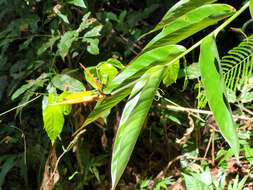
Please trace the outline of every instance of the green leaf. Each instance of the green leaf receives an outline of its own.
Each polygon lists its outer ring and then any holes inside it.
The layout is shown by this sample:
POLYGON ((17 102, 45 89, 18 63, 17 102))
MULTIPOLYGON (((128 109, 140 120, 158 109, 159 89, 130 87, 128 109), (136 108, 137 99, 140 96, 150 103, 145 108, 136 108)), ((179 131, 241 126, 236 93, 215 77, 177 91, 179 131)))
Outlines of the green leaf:
POLYGON ((64 106, 62 105, 54 105, 52 104, 57 103, 57 95, 55 94, 50 93, 47 100, 47 97, 44 97, 43 103, 44 104, 45 104, 44 102, 47 102, 47 106, 43 105, 44 109, 43 111, 43 115, 44 129, 46 130, 47 134, 50 139, 52 144, 54 144, 55 141, 60 134, 62 130, 64 123, 64 106))
POLYGON ((57 13, 57 14, 65 23, 70 24, 67 16, 64 14, 60 12, 57 13))
POLYGON ((225 139, 231 147, 237 159, 239 155, 239 143, 234 123, 232 118, 231 109, 226 98, 225 87, 223 77, 221 73, 221 69, 219 57, 215 41, 213 36, 207 36, 203 41, 201 45, 201 51, 199 61, 202 80, 206 93, 207 99, 210 107, 221 133, 225 139))
POLYGON ((121 119, 115 140, 113 151, 111 167, 112 186, 112 190, 114 190, 127 165, 135 145, 140 132, 149 110, 153 100, 156 91, 161 81, 164 70, 164 66, 155 66, 148 70, 139 80, 136 84, 133 89, 126 105, 123 111, 121 119))
POLYGON ((168 25, 175 20, 175 19, 180 17, 188 12, 205 4, 216 2, 218 0, 200 0, 202 1, 196 0, 181 0, 168 10, 167 12, 162 19, 153 30, 152 30, 143 36, 155 32, 162 29, 163 28, 168 25))
POLYGON ((8 173, 15 165, 17 160, 17 156, 16 155, 6 155, 6 157, 9 156, 8 157, 5 161, 4 163, 1 159, 0 177, 0 189, 2 189, 2 185, 4 184, 5 180, 5 178, 8 173))
POLYGON ((167 87, 174 83, 175 82, 176 82, 178 76, 179 68, 180 70, 180 65, 179 61, 176 61, 172 63, 173 64, 168 65, 165 72, 165 76, 163 80, 164 85, 167 87))
POLYGON ((87 7, 85 4, 84 0, 67 0, 68 5, 69 4, 72 4, 76 6, 77 6, 84 8, 88 8, 87 7))
POLYGON ((98 55, 99 53, 99 47, 98 49, 99 40, 95 38, 94 39, 92 38, 83 38, 83 39, 82 41, 87 43, 89 44, 87 48, 87 50, 90 54, 94 55, 98 55))
POLYGON ((167 26, 157 35, 148 43, 144 49, 144 51, 165 45, 171 44, 175 44, 185 39, 199 31, 211 25, 215 24, 219 21, 229 16, 234 12, 234 8, 228 5, 222 4, 207 4, 209 5, 204 5, 191 11, 180 17, 176 19, 167 26))
POLYGON ((100 36, 100 31, 102 30, 103 26, 101 25, 97 25, 99 26, 96 26, 89 31, 85 33, 84 37, 87 38, 97 37, 100 36))
POLYGON ((250 0, 250 1, 249 7, 251 16, 253 19, 253 0, 250 0))
POLYGON ((39 49, 38 48, 37 55, 40 55, 45 52, 48 48, 52 48, 55 43, 60 37, 61 36, 51 36, 53 37, 49 38, 47 42, 43 43, 39 49))
POLYGON ((77 39, 79 34, 78 33, 78 32, 74 30, 75 31, 71 31, 65 32, 63 36, 61 36, 60 42, 58 44, 58 49, 57 53, 62 57, 63 60, 66 57, 73 42, 77 39))
POLYGON ((126 80, 135 75, 139 72, 145 70, 146 70, 151 67, 160 64, 167 63, 175 58, 183 52, 185 51, 185 47, 178 45, 166 45, 168 46, 159 47, 144 53, 139 56, 132 61, 120 74, 116 76, 105 90, 110 93, 110 92, 118 87, 123 84, 126 80))
POLYGON ((14 92, 11 98, 13 100, 14 100, 25 92, 31 88, 33 88, 31 87, 35 84, 31 83, 29 83, 24 85, 23 85, 18 89, 14 92))
POLYGON ((120 102, 126 97, 128 96, 131 90, 131 88, 127 88, 127 89, 120 91, 120 92, 108 97, 100 102, 98 102, 94 109, 89 115, 84 124, 84 126, 86 126, 95 121, 99 118, 104 116, 105 112, 106 113, 120 102))
POLYGON ((52 82, 53 86, 61 90, 61 91, 65 91, 76 92, 84 91, 85 89, 84 85, 80 81, 65 74, 56 74, 58 75, 54 76, 51 82, 52 82))

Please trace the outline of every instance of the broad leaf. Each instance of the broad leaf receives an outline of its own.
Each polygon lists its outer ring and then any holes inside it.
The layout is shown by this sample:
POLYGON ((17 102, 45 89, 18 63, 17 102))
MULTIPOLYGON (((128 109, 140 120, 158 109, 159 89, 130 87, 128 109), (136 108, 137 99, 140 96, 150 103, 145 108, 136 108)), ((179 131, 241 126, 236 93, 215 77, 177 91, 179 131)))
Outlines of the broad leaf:
POLYGON ((112 186, 112 190, 114 190, 127 165, 135 145, 140 132, 149 110, 153 100, 156 91, 161 81, 164 70, 164 66, 155 66, 148 70, 139 80, 136 84, 133 89, 126 105, 123 111, 121 119, 115 140, 113 151, 111 167, 112 186))
POLYGON ((50 139, 52 144, 54 144, 55 141, 60 134, 62 130, 64 123, 64 115, 65 109, 64 105, 54 105, 52 104, 57 103, 57 95, 55 94, 49 94, 48 98, 46 97, 44 97, 43 102, 43 115, 44 129, 46 130, 47 134, 50 139))
POLYGON ((128 79, 136 74, 141 71, 146 70, 153 66, 164 63, 167 63, 175 58, 183 52, 185 51, 185 47, 178 45, 166 45, 168 46, 159 47, 149 51, 142 54, 136 58, 118 75, 111 82, 106 90, 108 92, 110 92, 115 89, 121 85, 128 79))
POLYGON ((232 149, 238 159, 239 153, 239 143, 234 123, 232 117, 231 110, 226 97, 225 88, 223 77, 221 73, 221 69, 219 57, 215 41, 213 36, 207 36, 203 41, 201 45, 201 51, 199 61, 202 81, 205 89, 208 102, 210 107, 221 133, 232 149))
POLYGON ((172 22, 179 17, 180 17, 188 12, 205 4, 216 2, 218 0, 201 0, 203 1, 197 0, 181 0, 168 10, 167 12, 162 19, 153 30, 152 30, 146 34, 145 35, 152 33, 156 31, 160 30, 171 23, 172 22))
POLYGON ((64 33, 64 34, 61 38, 59 43, 58 44, 58 49, 57 53, 62 57, 63 60, 66 57, 72 44, 75 40, 77 40, 78 35, 79 35, 77 31, 73 30, 75 31, 69 31, 64 33))
POLYGON ((253 0, 249 0, 251 1, 248 3, 250 3, 249 7, 251 16, 253 19, 253 0))
POLYGON ((85 89, 84 85, 80 81, 65 74, 58 74, 54 77, 53 78, 51 82, 52 82, 53 86, 61 90, 62 91, 66 91, 77 92, 84 91, 85 89))
POLYGON ((176 19, 167 26, 157 35, 150 41, 144 49, 144 51, 165 45, 171 44, 175 44, 183 40, 201 30, 211 25, 215 24, 219 21, 231 15, 235 10, 234 8, 228 5, 222 4, 207 4, 209 5, 204 5, 191 11, 180 17, 176 19))

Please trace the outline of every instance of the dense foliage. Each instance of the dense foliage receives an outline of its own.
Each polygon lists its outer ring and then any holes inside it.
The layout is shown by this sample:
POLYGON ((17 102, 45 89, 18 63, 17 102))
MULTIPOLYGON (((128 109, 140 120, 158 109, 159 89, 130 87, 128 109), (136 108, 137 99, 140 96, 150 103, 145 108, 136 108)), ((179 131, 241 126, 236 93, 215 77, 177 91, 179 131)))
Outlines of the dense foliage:
POLYGON ((245 188, 253 188, 252 179, 253 152, 252 143, 253 109, 251 104, 253 100, 253 58, 253 32, 252 27, 253 1, 181 0, 145 0, 141 1, 125 0, 0 0, 0 146, 0 189, 39 189, 43 190, 58 189, 153 189, 157 190, 164 189, 222 189, 237 190, 245 188))

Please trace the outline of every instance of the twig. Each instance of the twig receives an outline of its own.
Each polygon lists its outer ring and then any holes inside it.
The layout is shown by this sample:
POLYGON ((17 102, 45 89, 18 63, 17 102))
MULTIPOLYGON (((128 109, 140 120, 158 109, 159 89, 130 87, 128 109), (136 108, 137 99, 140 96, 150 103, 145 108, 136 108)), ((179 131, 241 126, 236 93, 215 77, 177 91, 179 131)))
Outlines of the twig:
POLYGON ((42 96, 43 95, 38 95, 38 96, 22 104, 12 108, 2 113, 0 113, 0 116, 2 116, 8 113, 17 109, 18 108, 23 107, 34 101, 42 96))
MULTIPOLYGON (((167 105, 166 108, 177 111, 188 112, 196 113, 201 114, 208 115, 212 115, 214 114, 210 111, 197 109, 189 108, 187 108, 180 106, 167 105)), ((247 116, 242 116, 232 115, 233 118, 236 119, 251 121, 253 121, 253 118, 245 117, 247 116)))

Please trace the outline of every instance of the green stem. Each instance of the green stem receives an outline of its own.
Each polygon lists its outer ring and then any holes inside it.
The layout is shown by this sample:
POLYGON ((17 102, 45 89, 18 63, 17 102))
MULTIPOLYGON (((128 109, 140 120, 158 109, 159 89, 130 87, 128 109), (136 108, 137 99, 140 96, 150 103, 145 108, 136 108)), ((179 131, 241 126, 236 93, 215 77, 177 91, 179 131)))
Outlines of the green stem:
MULTIPOLYGON (((212 36, 212 35, 216 37, 220 31, 224 29, 227 26, 233 21, 242 13, 249 7, 249 3, 248 1, 245 5, 232 16, 217 28, 214 31, 207 35, 208 36, 212 36)), ((177 61, 182 58, 189 53, 195 49, 199 46, 200 46, 202 42, 205 38, 202 39, 196 43, 191 47, 174 59, 164 66, 167 66, 177 61)))

